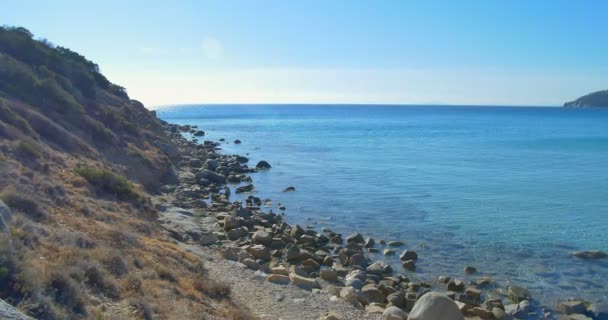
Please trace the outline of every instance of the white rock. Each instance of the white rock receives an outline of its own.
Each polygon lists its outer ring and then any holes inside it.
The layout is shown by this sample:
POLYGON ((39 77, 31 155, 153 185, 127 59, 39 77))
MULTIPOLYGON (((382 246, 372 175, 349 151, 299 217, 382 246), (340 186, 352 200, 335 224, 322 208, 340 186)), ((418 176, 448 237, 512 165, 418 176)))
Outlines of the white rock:
POLYGON ((435 292, 430 292, 421 297, 414 306, 408 318, 410 320, 435 320, 439 319, 446 320, 464 320, 463 316, 455 302, 443 294, 435 292))

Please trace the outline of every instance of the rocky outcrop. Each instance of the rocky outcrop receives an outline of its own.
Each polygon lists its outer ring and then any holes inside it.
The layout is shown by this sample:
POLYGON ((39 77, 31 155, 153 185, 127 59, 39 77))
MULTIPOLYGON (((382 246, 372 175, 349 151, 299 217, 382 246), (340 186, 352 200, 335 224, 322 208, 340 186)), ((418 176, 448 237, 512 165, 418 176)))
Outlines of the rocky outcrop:
POLYGON ((5 302, 4 300, 0 299, 0 319, 7 320, 35 320, 35 319, 27 316, 21 312, 11 305, 5 302))
POLYGON ((4 232, 8 231, 11 220, 12 220, 12 216, 10 208, 2 201, 0 199, 0 232, 4 232))

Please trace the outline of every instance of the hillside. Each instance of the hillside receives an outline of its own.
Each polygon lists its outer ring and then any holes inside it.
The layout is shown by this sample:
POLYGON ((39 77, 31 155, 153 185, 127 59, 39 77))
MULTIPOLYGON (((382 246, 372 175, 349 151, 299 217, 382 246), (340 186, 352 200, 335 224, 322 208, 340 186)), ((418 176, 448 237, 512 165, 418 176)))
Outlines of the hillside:
POLYGON ((591 93, 587 95, 581 97, 573 101, 565 103, 563 107, 583 108, 588 107, 608 107, 608 90, 600 91, 591 93))
POLYGON ((125 89, 112 83, 102 75, 98 66, 76 52, 38 40, 25 28, 0 27, 0 201, 0 298, 17 307, 23 312, 38 319, 122 319, 126 318, 163 319, 239 318, 244 310, 235 307, 229 296, 230 288, 207 278, 205 266, 199 257, 180 249, 159 225, 156 211, 150 198, 161 186, 178 182, 174 167, 180 160, 180 150, 170 140, 162 122, 139 102, 130 99, 125 89))

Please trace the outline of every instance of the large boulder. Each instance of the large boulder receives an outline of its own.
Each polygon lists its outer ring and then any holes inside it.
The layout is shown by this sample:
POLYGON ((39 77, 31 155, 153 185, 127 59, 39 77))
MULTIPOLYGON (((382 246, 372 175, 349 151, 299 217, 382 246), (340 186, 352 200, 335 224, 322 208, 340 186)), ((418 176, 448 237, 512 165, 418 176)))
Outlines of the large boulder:
POLYGON ((8 230, 10 222, 11 222, 12 218, 11 210, 10 209, 4 202, 0 200, 0 232, 4 232, 8 230))
POLYGON ((407 315, 404 311, 399 308, 395 306, 388 306, 384 311, 382 315, 382 320, 405 320, 407 319, 407 315))
POLYGON ((409 315, 408 320, 464 320, 463 316, 455 302, 445 295, 437 292, 430 292, 421 297, 416 303, 409 315))
POLYGON ((273 240, 273 236, 269 233, 263 230, 258 230, 253 234, 252 239, 253 243, 256 244, 260 244, 265 246, 269 246, 271 245, 273 240))
POLYGON ((199 179, 205 179, 214 183, 219 184, 225 184, 226 182, 226 177, 223 175, 214 172, 208 169, 204 169, 200 171, 199 171, 196 176, 199 179))

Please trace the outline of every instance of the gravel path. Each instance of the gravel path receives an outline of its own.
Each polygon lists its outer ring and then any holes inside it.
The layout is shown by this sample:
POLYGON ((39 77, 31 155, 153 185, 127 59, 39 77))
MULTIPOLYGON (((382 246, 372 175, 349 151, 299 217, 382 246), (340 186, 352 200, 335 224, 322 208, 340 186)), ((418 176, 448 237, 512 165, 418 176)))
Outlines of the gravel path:
MULTIPOLYGON (((245 305, 256 315, 263 320, 318 320, 325 312, 334 312, 344 320, 355 319, 381 319, 380 315, 366 314, 364 310, 358 309, 344 301, 339 299, 332 301, 329 294, 324 291, 311 292, 292 285, 280 285, 267 282, 264 274, 248 269, 243 265, 239 263, 223 259, 217 248, 184 244, 190 252, 200 255, 206 260, 205 264, 209 272, 209 277, 216 280, 230 284, 232 291, 231 295, 235 302, 245 305)), ((322 283, 323 288, 327 288, 328 283, 322 283)))

